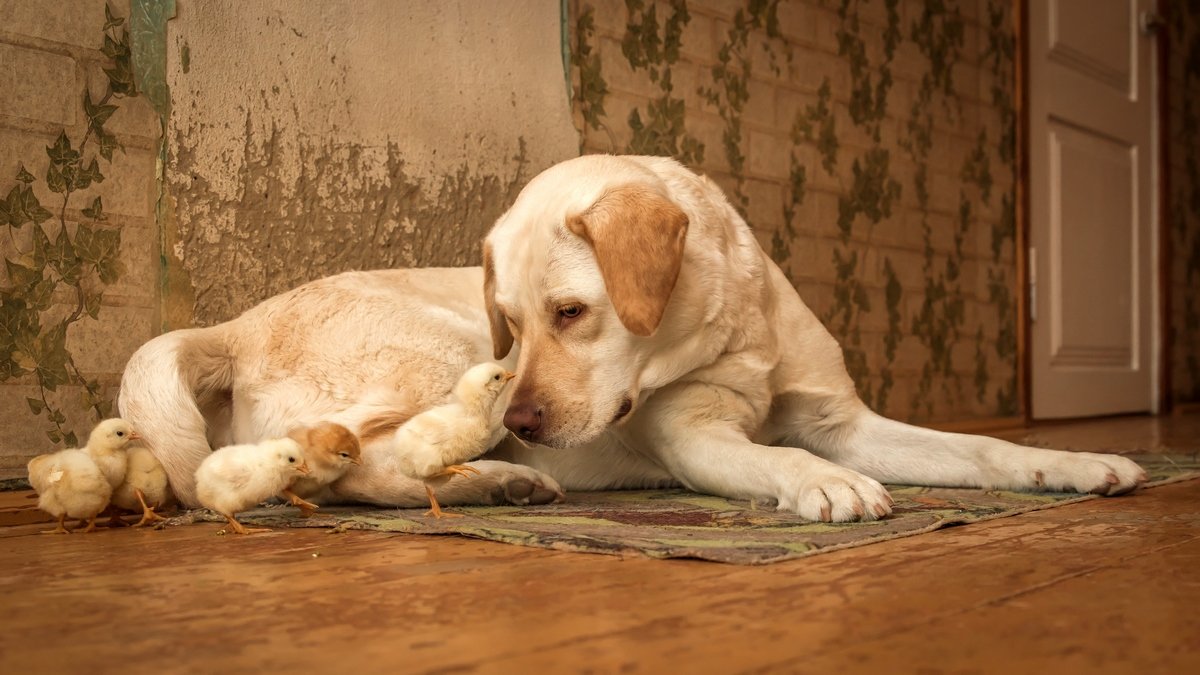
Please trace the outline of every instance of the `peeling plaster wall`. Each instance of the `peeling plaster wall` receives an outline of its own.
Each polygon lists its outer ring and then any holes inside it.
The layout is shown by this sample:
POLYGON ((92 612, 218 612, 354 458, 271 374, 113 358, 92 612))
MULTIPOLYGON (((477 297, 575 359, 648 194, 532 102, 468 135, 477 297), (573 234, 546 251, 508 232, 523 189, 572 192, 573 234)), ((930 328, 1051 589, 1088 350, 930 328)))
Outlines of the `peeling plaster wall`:
POLYGON ((312 279, 345 270, 403 266, 477 265, 480 238, 530 177, 551 164, 579 153, 562 65, 559 3, 555 0, 389 2, 180 2, 175 20, 168 23, 168 81, 171 91, 166 181, 173 211, 165 224, 168 279, 165 327, 215 323, 232 317, 266 297, 312 279))

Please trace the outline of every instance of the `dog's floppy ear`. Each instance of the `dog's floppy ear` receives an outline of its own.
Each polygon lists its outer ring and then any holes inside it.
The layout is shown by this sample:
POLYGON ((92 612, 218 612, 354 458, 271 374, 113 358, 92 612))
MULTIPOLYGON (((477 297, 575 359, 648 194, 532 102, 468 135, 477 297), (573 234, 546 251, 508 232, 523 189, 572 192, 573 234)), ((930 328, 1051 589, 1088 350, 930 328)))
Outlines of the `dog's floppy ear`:
POLYGON ((630 332, 643 337, 652 335, 657 329, 677 280, 682 262, 689 217, 674 203, 648 186, 634 184, 608 190, 587 211, 567 219, 568 229, 588 242, 593 248, 609 295, 620 320, 630 332))
POLYGON ((507 319, 497 306, 495 302, 495 275, 490 245, 485 241, 483 249, 484 291, 485 305, 489 320, 495 360, 505 359, 513 346, 514 338, 508 327, 507 319))

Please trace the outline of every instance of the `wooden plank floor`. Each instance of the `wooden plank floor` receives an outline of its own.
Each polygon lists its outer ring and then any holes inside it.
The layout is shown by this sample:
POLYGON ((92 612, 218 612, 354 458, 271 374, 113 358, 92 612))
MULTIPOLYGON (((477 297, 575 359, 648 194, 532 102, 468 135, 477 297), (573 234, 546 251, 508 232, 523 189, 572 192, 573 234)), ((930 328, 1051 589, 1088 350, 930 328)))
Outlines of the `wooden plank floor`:
MULTIPOLYGON (((0 528, 0 667, 5 672, 327 672, 670 672, 973 673, 1011 671, 1180 673, 1200 671, 1200 480, 1110 499, 1097 500, 764 567, 748 568, 693 561, 663 561, 546 551, 457 538, 293 530, 242 538, 216 535, 217 525, 204 524, 162 531, 118 530, 89 535, 37 536, 38 524, 0 528)), ((1198 418, 1116 420, 1034 430, 1078 449, 1146 447, 1196 447, 1198 418)))

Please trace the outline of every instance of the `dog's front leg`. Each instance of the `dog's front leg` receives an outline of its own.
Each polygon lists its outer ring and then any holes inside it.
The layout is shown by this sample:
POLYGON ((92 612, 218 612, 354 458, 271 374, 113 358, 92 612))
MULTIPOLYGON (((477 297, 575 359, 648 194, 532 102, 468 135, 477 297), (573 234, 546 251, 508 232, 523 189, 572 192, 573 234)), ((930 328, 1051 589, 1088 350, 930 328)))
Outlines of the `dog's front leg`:
POLYGON ((638 412, 628 429, 631 444, 652 457, 678 480, 692 490, 730 498, 746 498, 777 502, 779 510, 790 511, 810 520, 841 522, 859 520, 874 520, 890 514, 892 501, 885 488, 873 479, 815 456, 801 449, 759 445, 749 440, 738 421, 739 414, 732 392, 709 385, 695 384, 654 395, 638 412))
POLYGON ((794 415, 791 419, 792 432, 780 435, 771 442, 807 448, 819 456, 887 483, 968 488, 1068 491, 1112 495, 1127 493, 1146 480, 1146 473, 1132 460, 1115 455, 1053 450, 1023 446, 985 436, 943 432, 913 426, 881 417, 860 404, 848 410, 843 405, 838 415, 812 416, 794 415))

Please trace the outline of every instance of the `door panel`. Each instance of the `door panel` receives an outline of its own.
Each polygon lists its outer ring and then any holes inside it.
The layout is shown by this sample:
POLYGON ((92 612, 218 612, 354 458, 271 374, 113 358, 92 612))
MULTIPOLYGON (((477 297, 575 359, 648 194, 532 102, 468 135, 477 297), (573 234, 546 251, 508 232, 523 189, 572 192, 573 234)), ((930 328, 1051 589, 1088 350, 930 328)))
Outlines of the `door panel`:
POLYGON ((1138 12, 1150 9, 1150 0, 1030 0, 1030 228, 1032 293, 1031 316, 1032 413, 1037 418, 1071 417, 1151 410, 1155 406, 1153 360, 1154 294, 1154 195, 1155 165, 1152 39, 1139 33, 1138 12))
POLYGON ((1050 182, 1058 187, 1051 193, 1049 267, 1051 271, 1050 306, 1061 309, 1045 317, 1052 322, 1050 362, 1056 368, 1101 366, 1129 368, 1135 351, 1137 326, 1132 305, 1135 290, 1129 252, 1136 249, 1136 218, 1135 149, 1085 130, 1079 130, 1050 121, 1050 182), (1103 299, 1106 311, 1097 311, 1092 299, 1103 299))
POLYGON ((1117 0, 1052 0, 1049 4, 1049 56, 1053 61, 1088 77, 1093 78, 1125 93, 1133 93, 1134 87, 1131 77, 1135 60, 1132 49, 1136 43, 1130 41, 1130 29, 1136 26, 1136 18, 1130 12, 1132 2, 1117 0))

